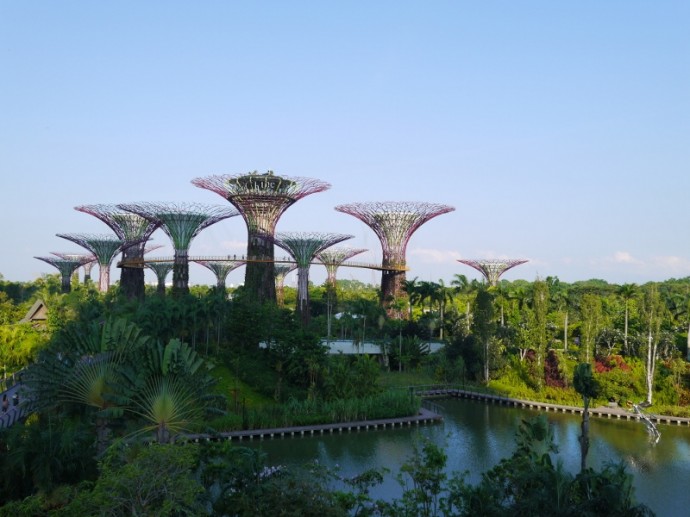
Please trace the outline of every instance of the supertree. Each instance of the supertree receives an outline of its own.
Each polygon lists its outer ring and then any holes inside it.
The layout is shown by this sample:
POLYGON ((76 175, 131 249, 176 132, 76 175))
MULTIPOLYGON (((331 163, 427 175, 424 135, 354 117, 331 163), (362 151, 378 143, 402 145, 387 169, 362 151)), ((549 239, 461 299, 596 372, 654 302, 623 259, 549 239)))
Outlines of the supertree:
POLYGON ((189 274, 188 251, 192 241, 202 230, 224 219, 238 215, 238 212, 228 207, 212 206, 193 203, 158 202, 142 202, 140 203, 129 203, 117 205, 123 210, 137 214, 159 225, 162 230, 170 237, 174 250, 173 287, 173 295, 188 293, 189 289, 188 284, 189 274))
POLYGON ((309 309, 309 297, 308 286, 310 265, 317 255, 327 248, 345 240, 352 238, 352 235, 310 232, 280 232, 274 238, 275 244, 286 250, 294 259, 297 264, 298 278, 298 300, 297 309, 301 316, 303 324, 307 324, 310 318, 309 309))
POLYGON ((194 262, 207 268, 215 274, 217 282, 217 288, 224 291, 226 287, 226 279, 229 273, 235 269, 245 264, 245 262, 241 260, 210 259, 208 260, 194 260, 194 262))
POLYGON ((338 269, 346 260, 367 250, 365 249, 345 247, 338 248, 333 248, 325 250, 317 254, 317 258, 325 267, 327 271, 327 278, 326 282, 329 287, 335 289, 336 285, 336 274, 338 269))
POLYGON ((165 295, 165 280, 168 274, 172 271, 174 266, 174 262, 164 261, 159 262, 157 261, 152 262, 150 261, 145 263, 145 267, 149 268, 151 270, 156 274, 157 278, 157 294, 161 295, 165 295))
POLYGON ((260 302, 267 301, 276 302, 275 284, 273 271, 274 265, 274 252, 273 239, 277 222, 281 216, 292 204, 308 195, 330 189, 330 184, 316 179, 299 177, 291 177, 275 175, 272 170, 262 174, 255 171, 238 175, 216 175, 193 179, 192 182, 195 186, 215 192, 231 203, 240 211, 247 225, 248 237, 247 256, 248 260, 245 275, 245 289, 260 302))
POLYGON ((106 234, 57 234, 57 236, 74 242, 90 251, 96 258, 99 265, 99 291, 105 292, 109 289, 110 283, 110 266, 115 255, 126 245, 125 241, 114 235, 106 234))
POLYGON ((69 293, 71 290, 71 277, 75 270, 83 264, 83 259, 75 259, 61 258, 56 256, 50 257, 40 257, 36 256, 35 258, 45 262, 55 267, 60 271, 61 277, 61 289, 63 293, 69 293))
POLYGON ((441 204, 418 202, 363 202, 336 206, 335 210, 349 214, 359 219, 370 227, 379 238, 383 254, 382 263, 381 302, 386 306, 403 291, 402 286, 406 278, 406 250, 409 240, 414 232, 423 224, 434 217, 455 210, 452 206, 441 204))
POLYGON ((51 252, 51 254, 64 259, 74 260, 78 260, 82 261, 82 266, 84 269, 84 276, 83 283, 86 284, 90 282, 91 278, 91 271, 94 265, 97 261, 96 257, 92 253, 84 254, 73 253, 57 252, 51 252))
POLYGON ((279 263, 275 265, 274 272, 276 288, 276 298, 278 306, 282 307, 284 304, 284 281, 286 276, 291 272, 297 268, 297 263, 279 263))
POLYGON ((487 282, 490 286, 496 286, 502 274, 514 267, 527 262, 527 260, 517 259, 459 259, 458 261, 479 271, 484 277, 487 282))
MULTIPOLYGON (((144 255, 146 243, 153 232, 158 228, 159 224, 137 214, 126 211, 114 204, 93 204, 76 206, 75 210, 91 215, 99 219, 111 228, 116 235, 126 243, 122 250, 122 260, 123 264, 142 261, 144 255)), ((144 295, 144 272, 142 267, 128 267, 124 265, 121 270, 120 285, 125 296, 131 299, 141 299, 144 295)))

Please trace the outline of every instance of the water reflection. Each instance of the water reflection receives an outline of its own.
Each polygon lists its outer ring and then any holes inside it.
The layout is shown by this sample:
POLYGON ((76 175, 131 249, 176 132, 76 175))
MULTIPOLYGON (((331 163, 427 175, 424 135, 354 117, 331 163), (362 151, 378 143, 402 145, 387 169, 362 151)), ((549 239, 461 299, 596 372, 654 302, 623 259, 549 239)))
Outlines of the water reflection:
MULTIPOLYGON (((352 476, 370 468, 385 466, 391 470, 384 483, 373 492, 374 497, 387 498, 400 496, 401 490, 394 478, 403 462, 409 457, 415 444, 426 438, 444 447, 448 455, 447 471, 470 471, 468 479, 476 483, 485 471, 513 452, 515 445, 515 433, 521 420, 535 415, 537 411, 491 405, 476 401, 449 399, 439 402, 444 409, 444 424, 389 430, 365 431, 319 436, 270 440, 252 445, 260 447, 267 453, 271 463, 298 464, 315 460, 329 466, 338 465, 343 475, 352 476)), ((686 487, 690 477, 690 428, 660 424, 661 440, 656 446, 651 444, 645 426, 640 422, 591 418, 591 445, 588 459, 589 465, 599 469, 606 463, 623 461, 634 475, 637 499, 647 504, 660 515, 686 515, 690 504, 690 490, 686 487)), ((558 413, 547 413, 560 451, 557 457, 569 472, 579 471, 579 450, 580 416, 558 413)))

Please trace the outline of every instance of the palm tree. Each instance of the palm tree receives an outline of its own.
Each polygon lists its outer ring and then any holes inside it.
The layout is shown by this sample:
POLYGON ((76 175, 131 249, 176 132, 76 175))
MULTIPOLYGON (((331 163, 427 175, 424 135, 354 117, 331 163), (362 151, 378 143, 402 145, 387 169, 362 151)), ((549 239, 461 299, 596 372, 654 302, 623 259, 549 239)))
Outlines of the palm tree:
POLYGON ((41 354, 38 361, 28 369, 24 377, 28 390, 31 405, 34 410, 54 409, 61 405, 72 403, 93 408, 97 440, 97 454, 102 454, 106 449, 111 433, 111 419, 122 416, 126 401, 122 397, 123 375, 126 365, 136 360, 136 351, 145 349, 151 341, 135 324, 123 319, 109 319, 102 323, 95 322, 85 327, 77 325, 66 328, 56 341, 41 354))

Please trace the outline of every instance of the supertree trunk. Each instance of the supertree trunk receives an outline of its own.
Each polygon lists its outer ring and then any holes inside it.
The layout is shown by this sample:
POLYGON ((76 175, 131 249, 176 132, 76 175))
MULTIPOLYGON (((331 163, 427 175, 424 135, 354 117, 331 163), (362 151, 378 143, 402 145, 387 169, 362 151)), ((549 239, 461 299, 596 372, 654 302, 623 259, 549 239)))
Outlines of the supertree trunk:
POLYGON ((275 277, 274 262, 274 246, 272 238, 265 235, 254 235, 249 237, 248 241, 247 256, 253 259, 247 262, 245 274, 245 287, 248 293, 254 293, 257 300, 261 302, 269 302, 276 301, 275 277))
POLYGON ((188 280, 189 282, 189 273, 188 250, 175 250, 173 272, 173 281, 172 292, 173 296, 180 296, 189 293, 188 280))
POLYGON ((309 283, 309 267, 299 267, 297 272, 298 278, 298 297, 297 310, 300 316, 300 319, 303 325, 308 325, 310 321, 310 312, 309 307, 310 301, 308 285, 309 283))
MULTIPOLYGON (((120 286, 124 295, 130 300, 135 299, 143 300, 145 293, 145 288, 144 271, 143 267, 122 267, 120 282, 120 286)), ((140 243, 123 250, 122 258, 125 263, 129 261, 139 261, 143 260, 145 243, 140 243)))
POLYGON ((109 288, 110 284, 110 263, 106 264, 99 263, 99 292, 107 292, 109 288))

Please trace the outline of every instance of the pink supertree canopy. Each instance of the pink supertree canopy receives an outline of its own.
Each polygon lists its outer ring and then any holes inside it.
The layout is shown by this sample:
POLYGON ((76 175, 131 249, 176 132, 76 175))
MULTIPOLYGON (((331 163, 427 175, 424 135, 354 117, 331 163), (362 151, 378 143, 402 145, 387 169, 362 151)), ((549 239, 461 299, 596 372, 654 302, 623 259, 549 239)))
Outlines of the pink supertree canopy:
POLYGON ((352 215, 366 224, 376 233, 381 243, 383 256, 382 265, 383 269, 381 287, 382 302, 386 304, 402 293, 402 285, 405 279, 407 245, 412 235, 422 224, 439 215, 456 210, 451 206, 442 204, 419 202, 361 202, 336 206, 335 210, 352 215))

